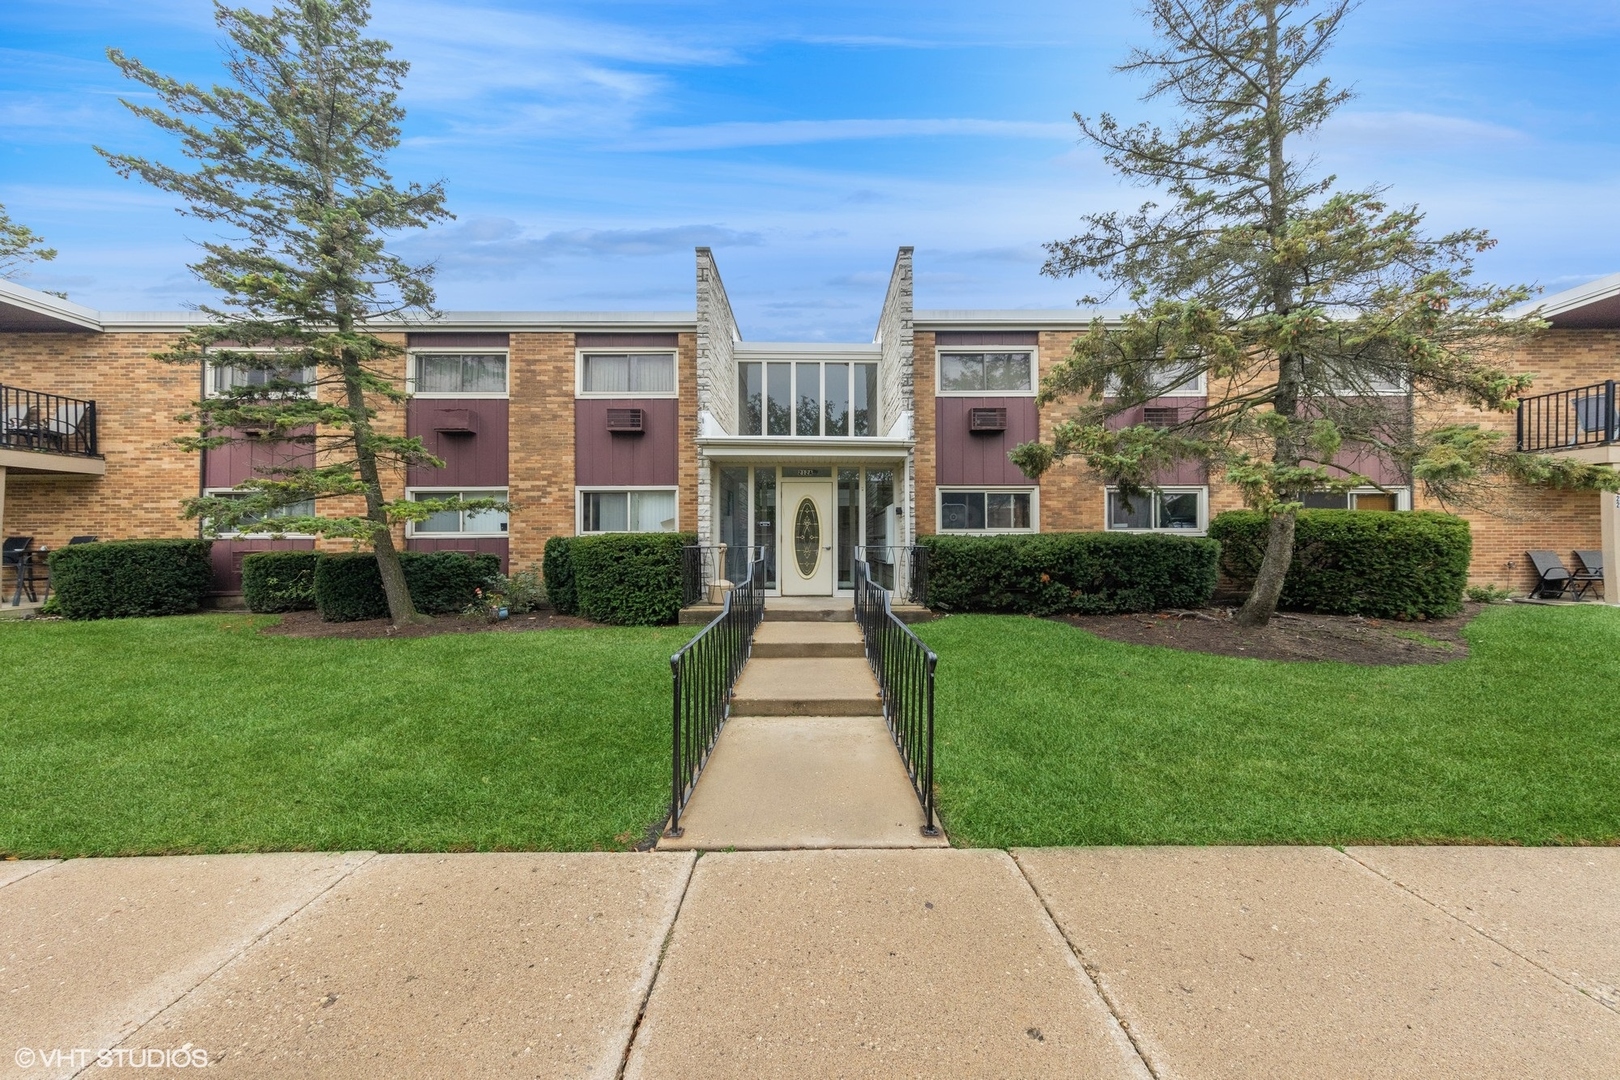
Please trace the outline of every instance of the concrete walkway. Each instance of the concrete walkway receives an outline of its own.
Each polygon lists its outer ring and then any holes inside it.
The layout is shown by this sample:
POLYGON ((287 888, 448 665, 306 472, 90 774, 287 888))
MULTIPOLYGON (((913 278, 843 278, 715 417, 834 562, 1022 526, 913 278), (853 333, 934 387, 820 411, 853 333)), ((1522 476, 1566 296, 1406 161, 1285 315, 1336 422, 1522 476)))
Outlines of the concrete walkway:
POLYGON ((289 854, 0 863, 0 1077, 101 1075, 97 1054, 115 1066, 208 1065, 217 1075, 252 1077, 1129 1077, 1135 1080, 1620 1077, 1620 849, 1395 848, 1094 849, 454 855, 289 854))
POLYGON ((682 836, 661 838, 658 850, 736 850, 834 848, 946 847, 946 837, 923 835, 924 815, 882 714, 882 703, 850 605, 771 599, 732 699, 732 713, 681 817, 682 836))

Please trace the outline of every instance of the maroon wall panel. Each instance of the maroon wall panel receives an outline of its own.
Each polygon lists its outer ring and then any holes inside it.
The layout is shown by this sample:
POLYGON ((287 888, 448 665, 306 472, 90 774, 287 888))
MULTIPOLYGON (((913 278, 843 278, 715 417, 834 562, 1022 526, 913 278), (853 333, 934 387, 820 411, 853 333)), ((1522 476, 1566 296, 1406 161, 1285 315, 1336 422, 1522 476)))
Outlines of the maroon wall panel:
POLYGON ((945 348, 967 346, 1038 346, 1038 331, 942 331, 935 334, 936 347, 945 348))
POLYGON ((314 539, 286 539, 282 540, 262 539, 227 540, 214 540, 211 549, 212 575, 212 591, 217 594, 239 594, 242 590, 241 562, 244 556, 255 552, 293 550, 314 550, 314 539))
MULTIPOLYGON (((1201 396, 1179 396, 1152 399, 1143 405, 1129 409, 1109 419, 1107 426, 1114 431, 1143 423, 1146 408, 1173 408, 1178 410, 1182 419, 1189 417, 1193 412, 1206 406, 1208 398, 1201 396)), ((1167 486, 1203 486, 1208 484, 1208 465, 1201 461, 1182 461, 1172 468, 1158 474, 1155 479, 1159 484, 1167 486)))
POLYGON ((1024 485, 1032 483, 1006 456, 1018 444, 1038 439, 1038 414, 1033 398, 1013 397, 949 397, 936 397, 936 483, 945 486, 968 485, 1024 485), (969 428, 969 410, 982 407, 1007 408, 1007 430, 997 433, 972 433, 969 428))
POLYGON ((498 333, 422 332, 408 334, 407 341, 410 348, 454 350, 459 349, 504 349, 509 347, 509 334, 498 333))
POLYGON ((575 452, 576 483, 581 485, 644 486, 675 486, 678 481, 678 431, 679 401, 672 398, 652 399, 576 399, 575 452), (646 411, 646 430, 641 434, 612 434, 607 430, 606 415, 608 408, 640 408, 646 411))
POLYGON ((210 488, 229 488, 256 476, 265 475, 259 470, 275 465, 312 464, 314 451, 307 445, 252 439, 208 450, 204 454, 204 484, 210 488))
POLYGON ((576 348, 583 349, 640 348, 678 348, 678 333, 580 333, 575 335, 576 348))
POLYGON ((421 437, 428 451, 445 462, 444 469, 413 467, 408 470, 407 484, 412 487, 501 488, 508 486, 509 403, 506 399, 417 397, 410 400, 407 413, 407 434, 421 437), (441 432, 438 427, 463 425, 473 428, 473 434, 441 432))
POLYGON ((1382 456, 1368 451, 1345 450, 1336 455, 1334 465, 1340 469, 1367 477, 1374 483, 1386 487, 1406 487, 1409 482, 1396 465, 1382 456))
POLYGON ((500 557, 502 573, 509 573, 509 542, 506 536, 495 536, 475 537, 470 536, 461 538, 408 538, 406 550, 425 552, 446 550, 473 553, 493 553, 500 557))

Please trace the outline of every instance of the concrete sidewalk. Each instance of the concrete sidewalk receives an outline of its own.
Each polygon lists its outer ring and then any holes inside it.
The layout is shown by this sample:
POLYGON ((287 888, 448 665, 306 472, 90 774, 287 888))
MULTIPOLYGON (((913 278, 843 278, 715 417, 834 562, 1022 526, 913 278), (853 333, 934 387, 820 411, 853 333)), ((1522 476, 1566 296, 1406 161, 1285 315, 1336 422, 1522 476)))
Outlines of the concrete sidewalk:
POLYGON ((225 1076, 416 1077, 1090 1077, 1171 1078, 1502 1077, 1616 1078, 1620 1069, 1620 850, 1401 847, 794 851, 719 853, 420 855, 296 854, 0 863, 0 1077, 98 1075, 97 1053, 117 1067, 202 1064, 225 1076))

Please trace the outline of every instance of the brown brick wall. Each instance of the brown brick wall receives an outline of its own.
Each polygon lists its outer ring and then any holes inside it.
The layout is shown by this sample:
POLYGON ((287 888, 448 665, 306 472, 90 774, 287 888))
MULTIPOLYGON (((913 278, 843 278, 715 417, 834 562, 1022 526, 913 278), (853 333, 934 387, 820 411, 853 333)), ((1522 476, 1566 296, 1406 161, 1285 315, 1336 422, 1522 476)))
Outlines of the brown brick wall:
POLYGON ((937 471, 935 389, 935 361, 936 335, 930 331, 915 331, 913 342, 914 372, 914 480, 915 494, 914 509, 917 535, 931 535, 937 530, 936 483, 937 471))
MULTIPOLYGON (((699 466, 697 442, 698 418, 697 337, 695 333, 681 333, 678 338, 677 363, 677 383, 679 406, 677 437, 678 469, 678 529, 695 533, 698 529, 698 478, 699 466)), ((700 542, 708 542, 709 538, 700 538, 700 542)))
POLYGON ((510 340, 509 380, 510 402, 510 499, 513 504, 509 533, 511 567, 519 570, 541 561, 546 540, 555 535, 573 535, 575 529, 574 464, 575 339, 572 333, 512 333, 510 340))
POLYGON ((37 333, 0 335, 0 381, 9 386, 97 401, 99 447, 108 465, 104 476, 9 473, 7 480, 3 528, 5 535, 33 535, 37 545, 57 547, 76 534, 95 534, 104 539, 185 537, 197 535, 197 524, 180 518, 180 501, 198 494, 200 474, 198 458, 175 447, 172 440, 188 429, 174 418, 198 397, 201 384, 197 368, 158 362, 150 354, 172 344, 172 334, 37 333))

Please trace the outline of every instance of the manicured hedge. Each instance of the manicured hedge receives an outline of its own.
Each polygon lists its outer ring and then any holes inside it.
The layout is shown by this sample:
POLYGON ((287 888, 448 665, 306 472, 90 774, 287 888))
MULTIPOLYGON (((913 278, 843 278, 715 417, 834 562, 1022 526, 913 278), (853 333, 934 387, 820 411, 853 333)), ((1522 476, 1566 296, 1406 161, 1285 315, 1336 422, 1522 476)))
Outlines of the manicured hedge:
POLYGON ((918 538, 927 555, 927 605, 937 610, 951 612, 997 612, 1039 615, 1133 612, 1206 606, 1216 585, 1219 545, 1204 538, 1101 532, 981 537, 941 535, 918 538))
POLYGON ((578 614, 578 602, 572 558, 572 546, 576 537, 553 536, 547 540, 543 554, 542 575, 547 601, 557 614, 574 615, 578 614))
MULTIPOLYGON (((488 587, 500 573, 499 557, 489 553, 440 552, 400 552, 400 558, 406 582, 417 610, 425 614, 449 614, 462 611, 474 602, 476 589, 488 587)), ((316 564, 314 575, 314 600, 323 620, 336 622, 383 618, 390 614, 375 555, 368 552, 321 554, 316 564)))
MULTIPOLYGON (((1431 512, 1377 512, 1342 510, 1303 510, 1298 515, 1293 558, 1278 605, 1289 610, 1395 618, 1444 617, 1460 611, 1471 557, 1471 536, 1468 521, 1453 515, 1431 512)), ((1208 532, 1222 542, 1222 571, 1242 588, 1250 587, 1262 561, 1268 529, 1267 517, 1258 511, 1230 511, 1216 516, 1208 532)))
POLYGON ((273 613, 313 609, 315 605, 314 585, 315 569, 320 555, 313 550, 260 551, 244 556, 242 563, 243 595, 248 610, 259 613, 273 613))
POLYGON ((598 622, 626 625, 656 625, 676 622, 682 603, 682 548, 696 542, 692 534, 660 533, 654 534, 616 534, 575 538, 568 547, 580 615, 598 622))
POLYGON ((50 553, 49 565, 60 612, 71 620, 184 614, 197 611, 210 592, 212 576, 210 557, 211 541, 196 539, 97 542, 64 546, 50 553))

